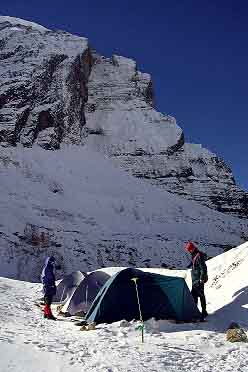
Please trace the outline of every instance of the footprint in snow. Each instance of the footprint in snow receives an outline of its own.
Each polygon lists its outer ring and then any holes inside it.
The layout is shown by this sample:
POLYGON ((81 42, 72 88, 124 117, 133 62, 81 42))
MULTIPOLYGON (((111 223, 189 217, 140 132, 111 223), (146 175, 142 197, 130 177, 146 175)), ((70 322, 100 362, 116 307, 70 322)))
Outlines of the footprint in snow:
POLYGON ((0 341, 2 341, 6 342, 10 344, 13 344, 15 342, 13 340, 9 338, 4 336, 0 336, 0 341))
POLYGON ((16 333, 12 331, 6 330, 5 329, 5 333, 12 335, 15 335, 16 333))

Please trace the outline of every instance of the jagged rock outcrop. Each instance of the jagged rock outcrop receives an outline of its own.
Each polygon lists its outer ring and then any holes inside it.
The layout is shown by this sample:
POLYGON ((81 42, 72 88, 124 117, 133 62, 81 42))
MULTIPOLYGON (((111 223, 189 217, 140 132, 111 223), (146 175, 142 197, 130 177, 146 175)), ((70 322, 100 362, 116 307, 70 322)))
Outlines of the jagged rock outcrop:
POLYGON ((123 57, 114 56, 109 59, 100 56, 96 56, 88 84, 89 96, 86 106, 86 124, 82 132, 89 135, 85 138, 85 142, 95 149, 104 153, 112 158, 114 162, 127 170, 136 177, 144 179, 169 191, 191 200, 195 200, 209 207, 225 213, 230 213, 247 219, 248 213, 248 194, 236 186, 231 169, 216 155, 196 144, 185 143, 184 134, 174 118, 162 114, 156 111, 153 106, 153 99, 152 84, 150 75, 138 72, 134 61, 123 57))
POLYGON ((0 78, 1 82, 0 93, 0 142, 2 146, 16 145, 18 142, 27 148, 37 144, 47 149, 58 149, 61 143, 81 143, 81 128, 85 125, 84 106, 87 99, 87 83, 92 63, 87 39, 75 36, 62 31, 54 32, 32 23, 9 17, 0 17, 0 78))
POLYGON ((101 57, 89 47, 87 39, 61 31, 52 31, 33 23, 9 17, 0 17, 0 77, 1 81, 0 92, 0 145, 4 146, 21 145, 27 147, 38 145, 46 149, 59 149, 63 143, 84 144, 109 156, 115 163, 135 176, 188 199, 197 201, 219 211, 247 218, 248 214, 248 194, 236 186, 231 170, 219 157, 198 145, 185 143, 184 134, 173 117, 159 113, 154 109, 152 81, 149 74, 139 72, 133 60, 115 55, 110 58, 101 57))

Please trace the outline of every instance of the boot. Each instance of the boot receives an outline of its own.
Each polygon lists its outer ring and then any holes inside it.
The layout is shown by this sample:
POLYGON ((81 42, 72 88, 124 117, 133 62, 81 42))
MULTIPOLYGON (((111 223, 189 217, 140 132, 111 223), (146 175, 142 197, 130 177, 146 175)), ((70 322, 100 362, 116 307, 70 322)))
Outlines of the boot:
POLYGON ((58 319, 52 315, 54 314, 52 314, 46 317, 47 319, 56 321, 58 319))
POLYGON ((47 319, 53 320, 57 320, 56 317, 55 318, 53 314, 52 313, 51 308, 49 305, 49 310, 48 314, 47 319))
POLYGON ((56 319, 53 315, 51 309, 51 307, 50 306, 46 304, 44 308, 44 318, 52 320, 56 320, 56 319))
POLYGON ((200 298, 201 305, 202 311, 202 316, 201 316, 203 320, 208 316, 208 314, 206 310, 206 299, 204 293, 205 292, 203 292, 200 298))
POLYGON ((202 312, 202 317, 205 318, 208 316, 208 312, 204 309, 202 312))
POLYGON ((201 321, 204 322, 206 317, 208 316, 208 314, 205 308, 202 312, 201 317, 201 321))
POLYGON ((46 304, 44 307, 43 312, 44 310, 44 318, 47 318, 49 313, 49 305, 46 304))

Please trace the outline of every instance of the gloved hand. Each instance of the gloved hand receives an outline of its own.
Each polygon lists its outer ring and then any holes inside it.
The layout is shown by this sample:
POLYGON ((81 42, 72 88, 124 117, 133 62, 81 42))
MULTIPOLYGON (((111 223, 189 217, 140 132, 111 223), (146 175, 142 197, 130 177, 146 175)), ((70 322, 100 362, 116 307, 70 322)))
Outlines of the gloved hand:
POLYGON ((208 277, 207 276, 203 279, 200 279, 200 283, 204 284, 208 281, 208 277))

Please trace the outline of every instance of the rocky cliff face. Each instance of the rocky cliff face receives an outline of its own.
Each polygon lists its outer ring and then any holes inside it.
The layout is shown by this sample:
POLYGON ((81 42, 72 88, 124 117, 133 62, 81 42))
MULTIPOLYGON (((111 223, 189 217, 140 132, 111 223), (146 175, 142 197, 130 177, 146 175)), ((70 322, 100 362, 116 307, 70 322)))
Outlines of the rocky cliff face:
POLYGON ((236 186, 231 170, 221 159, 200 145, 185 143, 183 133, 176 123, 175 119, 157 112, 153 106, 153 95, 151 77, 147 74, 141 73, 137 70, 135 62, 126 58, 114 56, 110 59, 97 56, 89 80, 89 97, 86 107, 86 125, 83 130, 89 136, 84 140, 95 149, 104 153, 111 157, 115 163, 127 170, 135 176, 146 180, 153 184, 161 187, 170 192, 191 200, 195 200, 209 207, 219 211, 244 217, 248 217, 248 194, 236 186))
POLYGON ((30 147, 37 144, 46 149, 58 149, 61 143, 80 143, 82 127, 85 123, 84 106, 87 99, 87 83, 92 63, 91 56, 89 51, 87 39, 71 35, 62 31, 53 32, 35 24, 9 17, 0 17, 0 78, 1 82, 0 93, 0 142, 2 146, 15 145, 19 143, 25 147, 30 147))
POLYGON ((219 157, 198 145, 184 143, 184 134, 174 118, 161 114, 154 109, 152 83, 150 75, 138 71, 136 64, 133 60, 115 55, 109 59, 98 55, 89 48, 87 39, 69 34, 62 31, 52 31, 33 23, 9 17, 0 17, 0 77, 1 81, 0 92, 0 145, 7 146, 20 144, 25 147, 30 147, 36 144, 46 149, 59 149, 62 143, 85 144, 111 157, 114 162, 135 176, 188 199, 197 201, 219 211, 244 217, 248 217, 248 194, 237 187, 230 168, 219 157))

